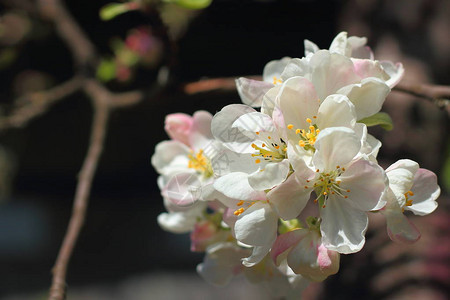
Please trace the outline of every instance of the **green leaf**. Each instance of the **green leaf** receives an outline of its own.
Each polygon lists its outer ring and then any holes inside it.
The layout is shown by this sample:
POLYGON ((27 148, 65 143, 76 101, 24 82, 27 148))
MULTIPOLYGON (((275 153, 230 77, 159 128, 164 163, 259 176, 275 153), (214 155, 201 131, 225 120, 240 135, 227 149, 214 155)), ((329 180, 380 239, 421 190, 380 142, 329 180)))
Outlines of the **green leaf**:
POLYGON ((102 59, 96 74, 97 78, 104 82, 110 81, 116 77, 116 65, 114 60, 112 59, 102 59))
POLYGON ((165 0, 165 2, 170 2, 178 5, 184 8, 191 9, 202 9, 208 7, 212 2, 212 0, 165 0))
POLYGON ((379 112, 369 117, 365 118, 364 118, 358 121, 358 122, 366 124, 369 127, 379 125, 384 129, 388 131, 392 130, 393 128, 393 123, 391 118, 387 113, 383 112, 379 112))
POLYGON ((128 3, 109 3, 101 8, 100 11, 100 18, 104 21, 108 21, 114 18, 119 15, 124 13, 130 10, 128 3))

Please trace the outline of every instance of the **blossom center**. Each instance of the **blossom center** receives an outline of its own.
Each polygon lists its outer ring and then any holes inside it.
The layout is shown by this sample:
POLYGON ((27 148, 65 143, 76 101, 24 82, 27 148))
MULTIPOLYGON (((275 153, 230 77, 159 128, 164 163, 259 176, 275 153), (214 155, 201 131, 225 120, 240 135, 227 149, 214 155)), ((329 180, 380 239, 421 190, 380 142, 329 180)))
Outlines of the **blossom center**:
POLYGON ((212 177, 213 173, 213 172, 211 164, 209 160, 203 153, 203 149, 201 149, 196 153, 198 154, 194 154, 194 151, 191 150, 191 152, 188 156, 189 160, 188 164, 188 168, 191 168, 195 170, 201 174, 206 178, 212 177))
POLYGON ((314 181, 312 186, 307 184, 310 183, 310 180, 305 181, 308 183, 303 187, 306 189, 313 188, 315 191, 317 196, 313 203, 317 203, 324 208, 326 207, 326 204, 329 198, 333 195, 339 196, 346 199, 348 198, 348 193, 351 193, 350 189, 345 189, 341 187, 341 181, 338 177, 344 172, 345 172, 345 168, 341 168, 340 166, 336 166, 336 169, 328 172, 322 172, 318 169, 315 171, 319 174, 314 181))
POLYGON ((256 203, 256 201, 248 202, 246 202, 242 200, 237 203, 238 204, 236 205, 241 207, 235 211, 234 210, 234 215, 238 216, 240 215, 247 209, 256 203))
POLYGON ((276 77, 277 76, 273 76, 273 84, 275 85, 283 83, 282 82, 282 80, 281 79, 276 77))
POLYGON ((414 196, 414 193, 412 191, 408 191, 404 194, 405 198, 405 203, 403 207, 402 208, 402 212, 404 212, 406 206, 412 206, 413 202, 413 199, 410 199, 411 196, 414 196))
MULTIPOLYGON (((260 146, 254 143, 253 142, 251 146, 257 151, 251 156, 256 158, 255 161, 257 164, 261 162, 261 160, 277 162, 281 161, 286 158, 287 145, 281 138, 279 142, 271 141, 274 139, 270 136, 267 136, 266 141, 262 142, 260 146)), ((260 134, 257 132, 258 136, 260 134)))
MULTIPOLYGON (((313 122, 310 118, 307 118, 306 121, 309 125, 308 130, 297 128, 295 131, 299 138, 298 144, 306 150, 311 150, 315 151, 314 145, 316 141, 317 137, 320 132, 320 130, 315 123, 314 125, 313 122)), ((291 130, 294 129, 294 125, 290 124, 286 127, 291 130)), ((313 116, 313 119, 317 119, 317 116, 313 116)))

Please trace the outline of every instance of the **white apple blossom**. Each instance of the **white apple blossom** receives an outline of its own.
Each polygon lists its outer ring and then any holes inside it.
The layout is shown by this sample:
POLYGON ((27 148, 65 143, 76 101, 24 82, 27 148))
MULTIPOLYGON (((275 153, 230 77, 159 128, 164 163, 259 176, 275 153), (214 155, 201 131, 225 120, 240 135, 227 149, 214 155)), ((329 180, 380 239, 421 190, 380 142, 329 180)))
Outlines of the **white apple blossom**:
MULTIPOLYGON (((239 190, 239 185, 244 185, 243 190, 248 183, 254 190, 261 191, 272 188, 285 180, 289 171, 289 163, 286 157, 286 144, 284 140, 286 134, 284 130, 278 128, 270 116, 260 113, 241 105, 229 105, 224 108, 214 116, 212 123, 212 132, 217 139, 223 142, 224 147, 220 153, 212 158, 212 163, 213 169, 216 174, 220 173, 220 176, 214 184, 215 187, 222 184, 222 181, 233 180, 236 172, 240 173, 239 176, 243 180, 235 181, 234 190, 239 190), (224 157, 227 157, 226 166, 222 164, 224 157)), ((244 200, 252 196, 248 196, 238 195, 244 198, 237 198, 229 188, 221 189, 223 194, 232 198, 244 200)))
POLYGON ((357 252, 363 247, 365 240, 364 235, 367 229, 368 221, 366 212, 374 209, 383 205, 381 196, 386 187, 386 177, 382 168, 375 163, 358 155, 361 148, 361 142, 353 130, 344 127, 326 128, 319 134, 315 143, 315 152, 312 159, 313 167, 308 167, 302 159, 290 160, 295 172, 282 184, 271 190, 267 196, 281 217, 286 220, 293 219, 302 211, 310 197, 312 191, 316 192, 317 198, 313 201, 319 205, 321 220, 321 231, 323 244, 329 249, 345 254, 357 252))
POLYGON ((440 189, 437 183, 437 179, 435 174, 428 170, 420 168, 416 162, 408 159, 402 159, 393 164, 386 170, 386 174, 389 180, 389 187, 385 195, 387 202, 386 206, 380 211, 386 218, 389 237, 394 241, 408 243, 412 243, 416 241, 420 238, 420 234, 416 227, 403 214, 405 210, 411 211, 416 215, 426 215, 434 211, 438 205, 436 201, 440 194, 440 189))
MULTIPOLYGON (((378 69, 373 66, 380 65, 382 69, 388 76, 385 81, 388 86, 392 88, 400 81, 404 74, 404 69, 402 63, 394 63, 390 61, 379 61, 374 60, 374 55, 370 48, 366 45, 367 41, 366 37, 347 36, 347 32, 341 32, 333 40, 329 48, 329 52, 344 55, 352 59, 357 73, 364 73, 368 74, 366 71, 378 69)), ((305 46, 305 56, 309 57, 313 54, 319 51, 319 47, 309 40, 305 40, 304 44, 305 46)))

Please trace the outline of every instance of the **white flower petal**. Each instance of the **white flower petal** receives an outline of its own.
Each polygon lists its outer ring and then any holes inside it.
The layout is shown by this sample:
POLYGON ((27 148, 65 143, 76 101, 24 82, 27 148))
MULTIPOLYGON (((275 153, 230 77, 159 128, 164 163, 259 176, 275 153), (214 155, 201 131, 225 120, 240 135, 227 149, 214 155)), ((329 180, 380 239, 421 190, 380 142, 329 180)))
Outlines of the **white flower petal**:
POLYGON ((282 80, 285 81, 289 79, 290 78, 298 76, 307 76, 310 74, 311 70, 309 63, 309 60, 305 58, 299 59, 301 58, 292 58, 285 68, 282 74, 281 75, 282 80))
POLYGON ((173 176, 169 179, 167 183, 161 191, 161 194, 169 201, 174 205, 184 207, 193 205, 197 201, 201 198, 202 192, 202 184, 199 179, 199 175, 194 171, 188 172, 179 173, 173 176))
POLYGON ((269 252, 271 248, 271 244, 267 246, 255 246, 253 249, 251 256, 242 259, 242 264, 247 267, 251 267, 254 266, 263 260, 264 258, 269 252))
POLYGON ((334 38, 329 48, 330 53, 336 53, 347 56, 350 56, 351 52, 351 46, 347 41, 347 32, 341 32, 334 38))
POLYGON ((384 171, 379 165, 368 160, 360 159, 350 165, 349 165, 344 173, 339 177, 337 179, 342 181, 341 186, 343 190, 347 190, 351 191, 343 193, 349 197, 345 201, 356 209, 363 211, 369 211, 381 206, 382 208, 385 204, 381 197, 387 186, 387 180, 384 171), (379 203, 381 201, 384 203, 379 203))
POLYGON ((397 197, 403 197, 406 192, 410 191, 413 184, 415 174, 419 168, 418 163, 408 159, 402 159, 393 164, 386 169, 386 174, 389 180, 389 186, 397 197))
POLYGON ((371 116, 376 113, 379 112, 387 96, 391 89, 381 80, 374 77, 362 79, 360 83, 353 84, 343 87, 336 92, 347 96, 351 102, 355 105, 355 109, 356 115, 358 120, 371 116))
POLYGON ((250 201, 261 200, 265 198, 265 193, 262 191, 256 191, 249 185, 248 180, 248 174, 241 172, 234 172, 216 179, 214 183, 214 188, 226 196, 232 198, 239 200, 250 201))
POLYGON ((392 88, 400 82, 403 77, 404 73, 404 68, 402 64, 398 63, 394 64, 393 62, 389 61, 381 61, 381 64, 384 70, 390 77, 390 79, 386 81, 386 84, 391 88, 392 88))
POLYGON ((164 230, 175 233, 186 233, 192 231, 196 222, 197 222, 197 218, 203 215, 203 211, 206 209, 207 203, 205 202, 198 202, 190 209, 185 211, 165 213, 160 214, 157 219, 158 223, 164 230))
POLYGON ((246 105, 237 104, 233 104, 224 107, 223 109, 214 116, 211 125, 211 130, 213 135, 215 139, 222 142, 229 148, 233 150, 240 151, 243 147, 247 147, 253 140, 241 132, 238 128, 232 128, 232 124, 242 115, 255 111, 254 109, 246 105))
POLYGON ((401 211, 394 213, 385 214, 387 222, 387 229, 389 237, 394 241, 397 242, 410 244, 416 242, 421 237, 420 233, 416 227, 408 219, 401 211))
POLYGON ((272 189, 267 195, 270 202, 273 206, 277 213, 281 218, 285 220, 289 220, 297 217, 306 205, 312 191, 311 188, 305 189, 301 182, 297 180, 296 176, 290 175, 286 181, 272 189))
POLYGON ((304 45, 305 53, 304 51, 305 56, 307 56, 311 54, 313 54, 318 51, 319 51, 319 47, 314 43, 313 42, 306 39, 304 41, 304 45))
POLYGON ((314 164, 316 168, 322 171, 328 171, 335 170, 336 166, 344 166, 350 162, 354 158, 361 148, 361 142, 357 137, 354 131, 348 128, 342 127, 333 127, 331 128, 326 128, 320 132, 314 146, 316 149, 313 159, 314 164))
POLYGON ((248 177, 248 181, 251 187, 255 189, 260 191, 273 188, 273 187, 282 183, 286 178, 288 174, 289 170, 289 162, 286 158, 282 161, 277 163, 269 163, 264 166, 264 168, 253 173, 248 177))
POLYGON ((172 141, 165 141, 158 143, 155 149, 155 152, 151 159, 151 163, 158 173, 163 174, 167 173, 167 168, 174 167, 173 160, 178 156, 186 158, 175 165, 179 166, 182 169, 187 167, 188 158, 187 157, 190 152, 190 150, 187 146, 182 143, 178 141, 170 140, 172 141))
POLYGON ((248 254, 248 249, 243 249, 231 243, 220 243, 207 249, 206 255, 203 263, 197 266, 197 271, 202 278, 209 283, 218 286, 225 286, 230 282, 232 278, 242 272, 242 268, 240 260, 248 254))
POLYGON ((213 137, 211 130, 211 124, 213 116, 209 112, 205 111, 196 111, 193 116, 193 122, 190 136, 189 137, 189 141, 191 146, 194 150, 198 150, 206 146, 210 141, 213 137))
POLYGON ((325 247, 343 254, 348 254, 357 252, 362 249, 365 242, 365 238, 364 236, 367 229, 368 219, 367 214, 356 209, 342 201, 330 197, 325 208, 321 210, 322 221, 321 226, 322 240, 325 247))
POLYGON ((334 94, 329 96, 323 101, 318 110, 317 126, 322 130, 329 127, 345 127, 352 128, 355 126, 356 120, 355 107, 349 100, 345 95, 334 94))
POLYGON ((274 82, 274 77, 276 77, 276 79, 280 79, 281 75, 281 74, 291 59, 290 57, 285 57, 280 60, 273 60, 267 63, 264 68, 263 73, 263 81, 270 83, 274 82))
POLYGON ((326 50, 320 50, 312 56, 309 62, 312 70, 311 76, 311 80, 317 92, 319 99, 324 100, 328 95, 335 94, 340 88, 360 81, 360 79, 355 73, 352 61, 348 58, 342 55, 335 53, 331 53, 326 50))
POLYGON ((236 84, 237 90, 241 99, 244 104, 254 107, 260 107, 262 103, 263 97, 269 89, 273 88, 274 84, 267 82, 256 80, 249 79, 242 77, 236 80, 236 84))
POLYGON ((239 216, 234 228, 236 237, 236 239, 246 244, 256 246, 272 246, 272 245, 276 238, 277 232, 277 226, 278 218, 267 203, 258 202, 248 208, 239 216))
POLYGON ((420 168, 416 173, 414 179, 414 183, 411 190, 415 194, 411 198, 412 202, 413 201, 411 206, 404 207, 414 213, 414 214, 423 216, 428 214, 432 212, 437 208, 438 204, 436 201, 440 194, 440 189, 437 183, 437 179, 436 175, 432 172, 428 170, 420 168))
POLYGON ((239 129, 244 132, 247 131, 251 133, 256 140, 258 136, 255 132, 267 132, 273 134, 275 131, 275 126, 271 117, 265 114, 258 112, 252 112, 243 115, 238 118, 232 125, 232 127, 240 128, 239 129))

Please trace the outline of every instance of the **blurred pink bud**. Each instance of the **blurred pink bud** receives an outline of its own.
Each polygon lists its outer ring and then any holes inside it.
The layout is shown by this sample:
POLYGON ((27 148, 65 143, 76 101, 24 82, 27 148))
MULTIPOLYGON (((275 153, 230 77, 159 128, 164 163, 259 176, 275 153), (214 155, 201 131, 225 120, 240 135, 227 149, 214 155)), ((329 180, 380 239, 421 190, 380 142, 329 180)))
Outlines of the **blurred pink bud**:
POLYGON ((211 221, 205 220, 195 224, 194 230, 190 233, 191 243, 191 251, 200 252, 205 251, 207 247, 211 244, 216 241, 217 227, 211 221))
POLYGON ((171 114, 166 116, 165 123, 165 129, 167 133, 171 139, 176 140, 185 144, 189 146, 189 135, 190 135, 193 123, 193 118, 187 114, 179 113, 171 114))

